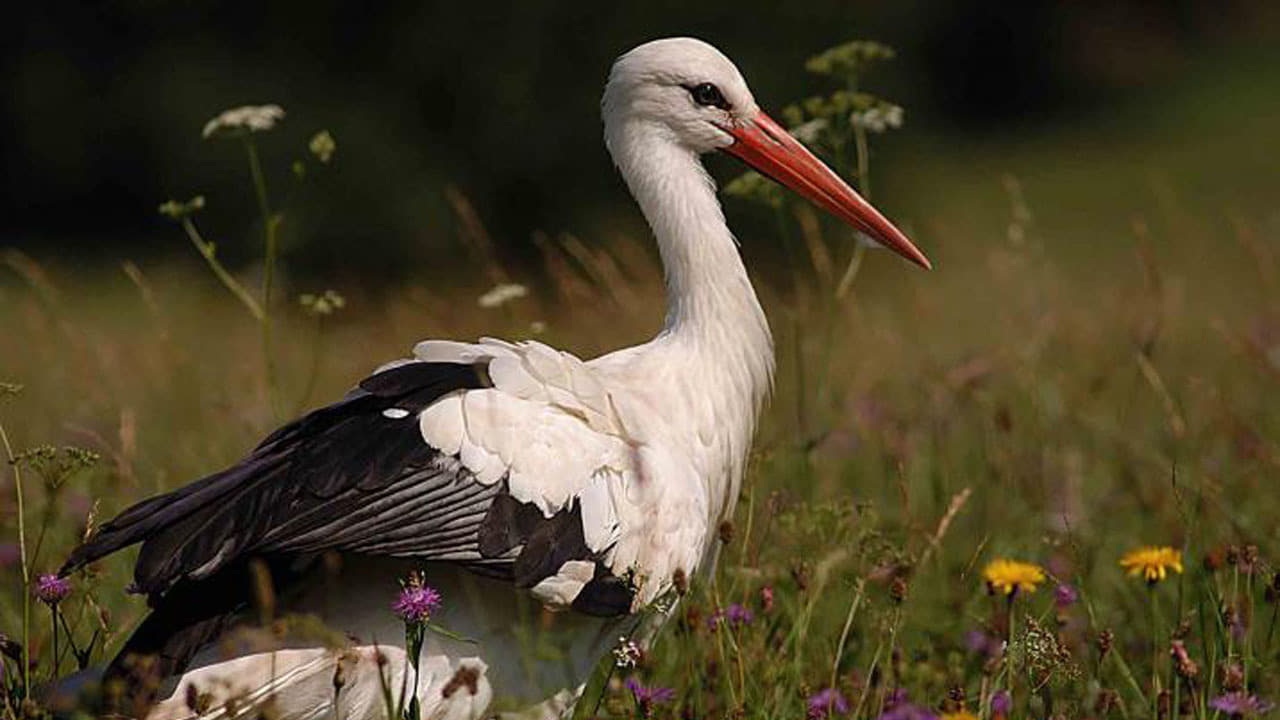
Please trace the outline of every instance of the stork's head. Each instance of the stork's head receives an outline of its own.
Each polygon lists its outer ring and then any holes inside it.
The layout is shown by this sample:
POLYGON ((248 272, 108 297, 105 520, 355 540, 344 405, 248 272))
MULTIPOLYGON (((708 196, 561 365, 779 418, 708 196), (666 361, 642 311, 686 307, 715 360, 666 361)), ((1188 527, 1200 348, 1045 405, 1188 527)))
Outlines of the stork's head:
POLYGON ((645 43, 622 55, 613 66, 602 102, 607 142, 613 151, 623 135, 635 129, 696 154, 723 150, 817 204, 882 245, 926 268, 932 267, 927 259, 904 235, 830 169, 758 107, 738 68, 724 55, 710 44, 691 38, 666 38, 645 43))

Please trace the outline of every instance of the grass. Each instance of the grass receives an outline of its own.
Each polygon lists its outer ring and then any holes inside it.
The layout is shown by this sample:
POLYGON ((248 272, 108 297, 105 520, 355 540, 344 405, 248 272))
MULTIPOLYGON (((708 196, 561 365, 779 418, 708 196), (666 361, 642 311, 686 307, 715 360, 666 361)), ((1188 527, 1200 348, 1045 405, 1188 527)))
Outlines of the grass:
MULTIPOLYGON (((1274 699, 1280 694, 1275 559, 1280 551, 1280 228, 1266 199, 1276 187, 1265 175, 1221 176, 1243 200, 1155 202, 1107 174, 1134 164, 1171 169, 1153 186, 1181 199, 1180 189, 1200 183, 1198 159, 1177 143, 1118 161, 1106 145, 1083 148, 1067 136, 1046 137, 1033 151, 1046 168, 1041 178, 973 168, 934 213, 915 217, 915 238, 928 250, 940 246, 938 272, 919 273, 883 253, 860 255, 856 277, 835 297, 853 255, 848 238, 788 204, 777 210, 786 263, 757 268, 780 359, 776 389, 713 578, 695 582, 656 644, 625 669, 602 670, 579 715, 782 718, 829 712, 837 717, 880 718, 901 692, 931 713, 994 715, 991 699, 1011 693, 1009 717, 1217 717, 1212 699, 1237 690, 1274 699), (1106 169, 1090 180, 1109 203, 1136 205, 1121 224, 1078 216, 1047 224, 1063 210, 1049 205, 1063 183, 1106 169), (1151 585, 1120 567, 1121 556, 1141 545, 1167 545, 1181 552, 1183 571, 1151 585), (1048 574, 1035 592, 992 593, 982 570, 998 557, 1034 563, 1048 574), (622 682, 672 689, 643 704, 622 682), (805 702, 831 687, 819 708, 805 702)), ((35 575, 52 571, 89 526, 142 497, 206 474, 237 458, 285 415, 337 397, 364 373, 424 337, 533 336, 586 357, 644 339, 660 322, 660 272, 644 237, 605 244, 544 237, 543 289, 493 309, 476 303, 493 278, 536 274, 482 266, 449 286, 409 286, 378 295, 344 287, 345 307, 316 312, 276 300, 269 338, 274 382, 263 361, 264 328, 197 260, 80 269, 7 251, 0 276, 0 379, 25 386, 0 400, 0 419, 13 455, 44 444, 90 448, 99 458, 48 450, 11 464, 0 499, 6 543, 23 523, 24 551, 5 546, 0 626, 11 642, 25 637, 23 615, 35 575)), ((93 640, 92 661, 109 656, 146 611, 126 594, 130 557, 110 558, 75 578, 73 594, 59 606, 80 649, 93 640)), ((53 675, 49 612, 32 605, 28 649, 34 679, 53 675)), ((5 657, 6 717, 20 717, 20 662, 5 657)), ((1205 167, 1222 167, 1222 152, 1203 158, 1205 167)), ((1010 148, 1011 165, 1032 150, 1010 148)))

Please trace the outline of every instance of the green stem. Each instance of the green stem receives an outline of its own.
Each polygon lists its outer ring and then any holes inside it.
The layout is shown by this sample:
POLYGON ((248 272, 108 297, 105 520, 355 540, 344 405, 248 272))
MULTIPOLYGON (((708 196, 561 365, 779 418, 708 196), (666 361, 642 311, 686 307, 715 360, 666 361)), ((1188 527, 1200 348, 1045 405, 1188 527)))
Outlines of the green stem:
POLYGON ((1151 687, 1152 691, 1151 702, 1152 718, 1158 718, 1158 707, 1160 691, 1159 668, 1159 628, 1158 597, 1155 590, 1156 586, 1153 582, 1148 584, 1151 631, 1151 687))
POLYGON ((323 337, 323 316, 316 315, 311 352, 311 359, 304 387, 295 410, 295 415, 300 414, 306 407, 316 385, 322 355, 323 337))
POLYGON ((1008 675, 1009 691, 1012 700, 1018 679, 1017 670, 1014 664, 1016 655, 1014 650, 1015 632, 1015 604, 1016 590, 1007 596, 1006 606, 1007 616, 1007 630, 1005 644, 1005 663, 1009 670, 1008 675))
POLYGON ((1238 596, 1236 601, 1237 609, 1236 613, 1237 622, 1244 623, 1246 618, 1242 617, 1247 603, 1249 625, 1244 627, 1242 643, 1243 647, 1243 667, 1244 687, 1248 687, 1250 667, 1253 661, 1252 633, 1253 625, 1253 580, 1255 567, 1246 575, 1246 585, 1245 600, 1241 601, 1238 596))
POLYGON ((829 688, 835 689, 836 685, 840 660, 855 616, 859 608, 863 596, 864 580, 859 579, 856 585, 855 594, 845 619, 833 660, 829 688))
POLYGON ((271 353, 272 321, 270 309, 278 250, 276 223, 271 213, 266 183, 254 140, 250 137, 246 137, 245 144, 256 196, 263 224, 264 246, 264 264, 261 300, 263 310, 261 318, 263 353, 268 396, 272 409, 276 410, 275 371, 271 353))
POLYGON ((211 242, 205 241, 189 218, 184 217, 180 222, 188 237, 214 273, 224 285, 248 310, 258 323, 264 320, 263 310, 257 301, 226 269, 216 257, 216 246, 211 242))
POLYGON ((59 654, 58 612, 56 605, 50 605, 52 633, 52 660, 53 664, 52 677, 57 678, 59 674, 60 659, 59 654))
POLYGON ((835 298, 839 300, 844 298, 852 287, 853 283, 856 278, 866 251, 866 245, 862 242, 857 242, 853 253, 848 264, 837 285, 835 293, 835 298))
POLYGON ((1107 654, 1115 658, 1115 662, 1123 677, 1138 697, 1141 704, 1146 705, 1148 701, 1146 694, 1141 687, 1128 664, 1124 659, 1118 648, 1114 648, 1107 654))
MULTIPOLYGON (((883 642, 878 643, 871 662, 865 676, 869 679, 874 676, 883 648, 883 642)), ((856 720, 860 717, 863 706, 870 694, 871 694, 869 686, 860 694, 858 702, 853 712, 850 717, 856 720)), ((870 712, 878 714, 875 708, 872 708, 870 712)))
POLYGON ((869 173, 869 148, 865 129, 854 123, 854 133, 858 172, 858 188, 865 199, 870 200, 871 196, 871 187, 869 173))
POLYGON ((20 470, 4 425, 0 422, 0 437, 13 473, 16 497, 20 556, 23 583, 22 650, 22 672, 24 696, 29 696, 30 692, 30 571, 27 560, 24 495, 20 470))

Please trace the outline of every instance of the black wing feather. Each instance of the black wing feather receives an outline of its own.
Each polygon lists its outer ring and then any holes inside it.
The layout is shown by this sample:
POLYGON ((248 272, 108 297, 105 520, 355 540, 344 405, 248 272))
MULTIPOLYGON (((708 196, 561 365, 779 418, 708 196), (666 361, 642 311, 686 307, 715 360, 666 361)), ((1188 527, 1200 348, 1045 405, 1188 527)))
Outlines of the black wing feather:
MULTIPOLYGON (((129 545, 143 543, 135 568, 135 588, 152 595, 163 593, 180 580, 205 578, 245 554, 378 546, 362 535, 377 536, 378 522, 348 523, 349 518, 401 491, 421 499, 406 507, 423 512, 415 519, 422 530, 415 545, 399 545, 401 552, 429 557, 436 539, 431 532, 433 511, 449 513, 454 496, 476 504, 497 493, 497 486, 480 486, 457 462, 424 443, 416 421, 385 416, 382 411, 397 408, 413 415, 444 395, 457 390, 483 387, 486 379, 480 367, 462 364, 413 362, 374 374, 342 401, 313 412, 271 434, 242 462, 224 471, 167 494, 141 502, 103 526, 97 534, 74 552, 63 568, 64 573, 129 545)), ((397 516, 406 506, 384 506, 387 516, 397 516)))

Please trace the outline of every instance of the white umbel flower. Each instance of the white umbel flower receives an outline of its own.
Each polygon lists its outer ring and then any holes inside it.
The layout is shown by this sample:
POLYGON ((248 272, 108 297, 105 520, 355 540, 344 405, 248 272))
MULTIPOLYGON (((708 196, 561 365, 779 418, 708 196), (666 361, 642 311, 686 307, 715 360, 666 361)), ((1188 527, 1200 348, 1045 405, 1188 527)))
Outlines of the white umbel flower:
POLYGON ((828 128, 829 124, 825 118, 816 118, 803 123, 794 127, 790 128, 792 135, 802 142, 809 144, 816 143, 824 131, 828 128))
POLYGON ((880 133, 888 129, 898 128, 902 125, 904 113, 902 107, 889 103, 883 103, 862 111, 853 113, 849 119, 854 125, 859 126, 871 132, 880 133))
POLYGON ((495 308, 527 295, 528 291, 525 286, 513 283, 503 283, 494 287, 479 297, 477 302, 481 308, 495 308))
POLYGON ((252 133, 268 131, 285 116, 285 111, 278 105, 271 104, 258 106, 244 106, 226 110, 206 123, 201 136, 206 139, 217 136, 240 136, 252 133))

